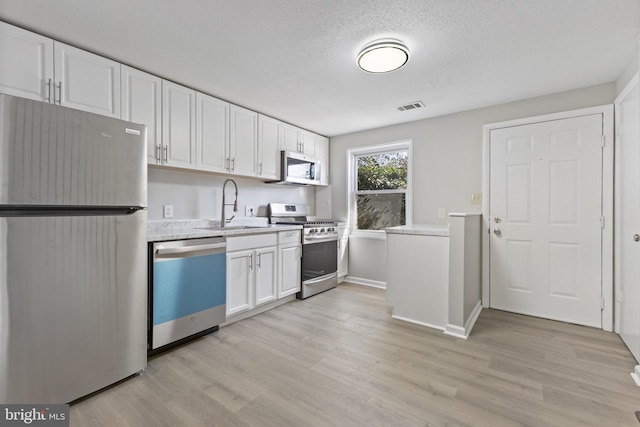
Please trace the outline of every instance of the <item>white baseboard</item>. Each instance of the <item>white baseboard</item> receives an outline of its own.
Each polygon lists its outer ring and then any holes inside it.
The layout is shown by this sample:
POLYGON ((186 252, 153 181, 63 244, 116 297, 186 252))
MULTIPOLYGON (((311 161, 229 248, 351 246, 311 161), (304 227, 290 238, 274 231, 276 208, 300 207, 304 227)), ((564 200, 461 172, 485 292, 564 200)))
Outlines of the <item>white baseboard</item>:
POLYGON ((636 365, 633 372, 630 374, 632 378, 636 385, 640 387, 640 365, 636 365))
POLYGON ((465 339, 467 339, 468 336, 466 332, 465 328, 458 326, 450 324, 447 324, 444 330, 444 334, 458 338, 465 339))
POLYGON ((220 328, 224 327, 241 320, 251 317, 255 315, 269 310, 279 306, 296 299, 296 295, 294 294, 277 300, 270 303, 265 304, 251 310, 235 314, 227 317, 226 321, 224 323, 220 324, 220 328))
POLYGON ((479 316, 482 309, 482 305, 481 301, 478 301, 471 314, 469 318, 465 323, 464 327, 448 324, 447 325, 444 331, 445 334, 459 338, 467 339, 470 334, 473 327, 479 316))
POLYGON ((442 326, 435 325, 406 318, 400 316, 392 315, 391 317, 395 319, 405 321, 411 323, 420 325, 439 330, 444 331, 445 327, 444 329, 442 326))
POLYGON ((346 276, 344 279, 345 282, 353 283, 354 284, 372 287, 383 289, 386 289, 386 282, 372 280, 370 279, 362 278, 351 276, 346 276))

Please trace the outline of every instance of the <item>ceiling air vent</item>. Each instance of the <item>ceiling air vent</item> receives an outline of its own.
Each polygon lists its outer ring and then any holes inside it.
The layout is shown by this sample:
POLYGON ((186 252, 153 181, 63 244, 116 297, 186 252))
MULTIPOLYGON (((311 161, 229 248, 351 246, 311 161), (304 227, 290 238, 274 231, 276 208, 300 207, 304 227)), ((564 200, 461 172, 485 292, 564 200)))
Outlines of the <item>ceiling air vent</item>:
POLYGON ((399 111, 406 111, 424 107, 425 106, 423 102, 419 101, 417 101, 401 106, 397 107, 399 111))

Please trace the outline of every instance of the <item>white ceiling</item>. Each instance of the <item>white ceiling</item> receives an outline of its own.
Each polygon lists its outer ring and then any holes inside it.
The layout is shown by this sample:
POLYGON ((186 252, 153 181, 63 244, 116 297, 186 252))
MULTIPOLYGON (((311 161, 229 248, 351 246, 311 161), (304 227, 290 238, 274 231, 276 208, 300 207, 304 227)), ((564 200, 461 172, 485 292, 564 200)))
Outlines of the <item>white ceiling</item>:
POLYGON ((614 81, 637 51, 640 22, 640 0, 219 0, 0 0, 0 20, 7 21, 189 86, 212 95, 324 135, 332 136, 614 81), (355 64, 356 55, 364 44, 383 36, 404 40, 412 54, 407 66, 390 74, 375 75, 363 73, 355 64), (396 107, 420 99, 427 108, 399 113, 396 107))

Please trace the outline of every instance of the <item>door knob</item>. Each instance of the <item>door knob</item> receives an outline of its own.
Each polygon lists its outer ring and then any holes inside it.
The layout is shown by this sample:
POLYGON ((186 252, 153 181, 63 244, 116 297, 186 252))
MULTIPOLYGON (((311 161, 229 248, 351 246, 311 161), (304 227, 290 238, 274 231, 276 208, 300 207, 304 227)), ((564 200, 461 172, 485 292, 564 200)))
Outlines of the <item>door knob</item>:
POLYGON ((639 242, 640 240, 640 234, 634 234, 633 239, 635 242, 639 242))
POLYGON ((498 217, 495 217, 494 220, 495 223, 500 223, 501 221, 502 220, 498 217))
POLYGON ((494 231, 494 233, 497 237, 501 237, 501 230, 499 229, 494 229, 493 233, 494 231))

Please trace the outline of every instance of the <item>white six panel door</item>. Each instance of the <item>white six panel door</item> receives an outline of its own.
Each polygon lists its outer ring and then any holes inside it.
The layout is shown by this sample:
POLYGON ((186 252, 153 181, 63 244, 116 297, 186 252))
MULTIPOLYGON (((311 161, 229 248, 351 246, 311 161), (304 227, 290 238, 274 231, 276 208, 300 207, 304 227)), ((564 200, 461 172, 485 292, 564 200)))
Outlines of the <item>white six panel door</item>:
POLYGON ((525 314, 598 327, 602 326, 601 305, 602 279, 602 115, 596 114, 586 116, 491 130, 490 271, 490 307, 525 314))

